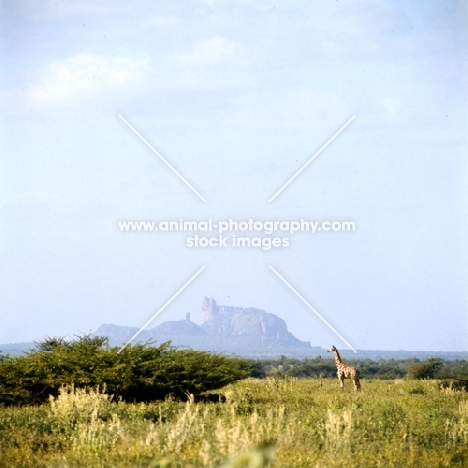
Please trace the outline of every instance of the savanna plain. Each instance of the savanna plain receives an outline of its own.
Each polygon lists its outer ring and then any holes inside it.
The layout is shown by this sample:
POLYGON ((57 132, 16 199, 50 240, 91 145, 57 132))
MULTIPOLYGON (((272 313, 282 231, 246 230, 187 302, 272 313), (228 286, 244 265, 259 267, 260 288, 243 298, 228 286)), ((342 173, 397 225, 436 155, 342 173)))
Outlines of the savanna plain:
POLYGON ((277 377, 264 379, 247 378, 225 386, 218 393, 224 397, 221 402, 196 402, 190 397, 185 402, 167 398, 163 401, 147 403, 130 403, 116 400, 102 388, 78 388, 63 385, 57 395, 40 405, 0 406, 0 467, 7 467, 240 467, 445 467, 468 466, 468 399, 466 391, 440 387, 438 380, 362 379, 362 392, 355 393, 349 380, 343 393, 336 379, 277 377))

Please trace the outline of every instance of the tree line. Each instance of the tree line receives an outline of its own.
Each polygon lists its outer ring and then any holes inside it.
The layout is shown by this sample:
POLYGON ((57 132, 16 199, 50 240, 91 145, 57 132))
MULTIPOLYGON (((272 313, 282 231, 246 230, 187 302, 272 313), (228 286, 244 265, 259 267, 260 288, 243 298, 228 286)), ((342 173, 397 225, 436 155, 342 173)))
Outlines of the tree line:
MULTIPOLYGON (((169 396, 178 399, 185 399, 192 395, 197 399, 210 398, 216 399, 217 395, 210 393, 236 381, 249 377, 258 378, 274 377, 317 378, 336 378, 336 369, 334 359, 318 357, 300 360, 282 356, 278 359, 255 360, 224 356, 220 354, 175 348, 168 342, 157 346, 150 343, 130 346, 120 353, 118 347, 109 347, 107 337, 86 335, 70 340, 54 337, 37 343, 37 348, 22 356, 12 357, 0 353, 0 404, 9 405, 40 404, 48 400, 49 395, 57 396, 61 386, 73 384, 77 387, 100 387, 117 399, 129 402, 145 402, 164 399, 169 396)), ((348 363, 358 368, 363 378, 393 379, 397 378, 428 379, 457 379, 463 387, 468 389, 468 360, 447 361, 437 358, 432 358, 425 361, 414 359, 348 360, 348 363)))
MULTIPOLYGON (((436 357, 421 361, 417 358, 399 359, 382 359, 375 361, 368 359, 347 359, 347 363, 358 368, 362 378, 394 379, 407 377, 411 379, 468 379, 468 360, 445 360, 436 357)), ((320 356, 312 358, 298 359, 282 356, 278 359, 268 359, 257 361, 254 367, 254 375, 258 377, 278 377, 285 376, 301 378, 327 378, 336 377, 336 366, 333 358, 324 358, 320 356)))

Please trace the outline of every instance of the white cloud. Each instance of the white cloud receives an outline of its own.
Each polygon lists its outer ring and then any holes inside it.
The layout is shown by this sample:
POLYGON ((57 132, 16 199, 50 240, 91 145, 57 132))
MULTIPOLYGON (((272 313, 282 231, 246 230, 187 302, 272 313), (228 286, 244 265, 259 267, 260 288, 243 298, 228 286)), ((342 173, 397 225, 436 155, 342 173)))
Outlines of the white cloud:
POLYGON ((205 38, 186 50, 179 50, 171 53, 164 62, 164 67, 153 72, 154 78, 160 92, 165 89, 173 91, 178 90, 190 91, 207 90, 229 90, 250 89, 255 85, 248 66, 246 57, 241 46, 235 42, 223 37, 216 37, 205 38))
POLYGON ((136 81, 143 75, 148 63, 148 59, 136 59, 125 57, 108 57, 96 55, 80 54, 71 58, 54 62, 39 74, 38 82, 29 88, 29 97, 34 104, 54 104, 67 103, 96 96, 103 93, 114 92, 136 81))
POLYGON ((174 54, 171 60, 173 63, 184 66, 210 66, 223 64, 237 60, 240 60, 241 55, 239 46, 232 41, 222 37, 213 37, 201 41, 189 52, 178 52, 174 54))

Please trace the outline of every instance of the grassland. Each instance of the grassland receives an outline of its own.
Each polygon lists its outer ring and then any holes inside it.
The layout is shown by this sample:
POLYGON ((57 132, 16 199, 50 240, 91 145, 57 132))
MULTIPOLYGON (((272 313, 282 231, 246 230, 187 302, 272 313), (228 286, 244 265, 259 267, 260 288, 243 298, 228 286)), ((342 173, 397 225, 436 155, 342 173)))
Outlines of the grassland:
MULTIPOLYGON (((269 378, 263 380, 247 379, 222 388, 226 403, 186 403, 170 400, 147 404, 112 402, 110 396, 95 390, 88 391, 69 388, 47 404, 33 407, 0 407, 0 467, 215 467, 239 453, 247 451, 266 441, 275 441, 275 455, 271 467, 445 467, 468 466, 468 394, 450 389, 439 389, 436 381, 382 380, 363 380, 363 393, 354 394, 349 383, 343 393, 335 379, 281 379, 269 378)), ((264 464, 239 460, 234 466, 252 468, 264 464)))

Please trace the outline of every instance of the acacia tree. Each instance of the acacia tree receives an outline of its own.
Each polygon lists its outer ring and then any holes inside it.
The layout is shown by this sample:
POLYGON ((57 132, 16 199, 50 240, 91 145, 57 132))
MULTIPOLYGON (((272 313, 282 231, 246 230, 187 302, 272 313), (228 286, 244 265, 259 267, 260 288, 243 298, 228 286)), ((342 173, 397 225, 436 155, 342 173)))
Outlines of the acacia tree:
POLYGON ((27 355, 18 357, 4 357, 0 362, 0 403, 9 404, 30 404, 41 403, 47 400, 49 395, 57 396, 60 386, 73 383, 77 387, 106 387, 106 392, 126 401, 147 401, 163 399, 170 395, 176 398, 183 398, 189 393, 198 396, 249 376, 254 364, 250 360, 231 358, 203 351, 183 350, 172 347, 169 342, 156 346, 148 344, 137 344, 118 353, 119 348, 109 348, 107 337, 98 337, 86 335, 67 342, 64 338, 48 338, 37 344, 37 349, 30 351, 27 355))

